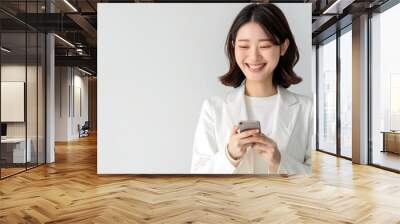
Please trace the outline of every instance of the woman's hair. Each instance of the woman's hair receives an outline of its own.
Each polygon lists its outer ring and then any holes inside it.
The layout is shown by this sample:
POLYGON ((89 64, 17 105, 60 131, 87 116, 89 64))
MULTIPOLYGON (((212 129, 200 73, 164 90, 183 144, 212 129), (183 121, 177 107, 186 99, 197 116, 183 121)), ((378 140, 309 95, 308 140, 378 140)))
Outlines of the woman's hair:
POLYGON ((270 3, 262 4, 258 4, 254 3, 247 6, 241 10, 235 19, 229 31, 225 45, 225 50, 230 63, 229 70, 227 73, 219 77, 220 81, 225 85, 235 87, 235 88, 239 86, 245 78, 245 76, 237 64, 235 58, 234 51, 235 53, 234 46, 235 40, 239 29, 245 24, 249 22, 255 22, 259 24, 267 35, 272 39, 271 41, 276 45, 281 45, 287 38, 289 41, 289 45, 287 50, 284 55, 280 57, 279 61, 273 73, 273 84, 288 88, 290 85, 300 83, 302 80, 293 70, 294 65, 299 61, 299 53, 294 38, 287 21, 282 11, 276 6, 270 3))

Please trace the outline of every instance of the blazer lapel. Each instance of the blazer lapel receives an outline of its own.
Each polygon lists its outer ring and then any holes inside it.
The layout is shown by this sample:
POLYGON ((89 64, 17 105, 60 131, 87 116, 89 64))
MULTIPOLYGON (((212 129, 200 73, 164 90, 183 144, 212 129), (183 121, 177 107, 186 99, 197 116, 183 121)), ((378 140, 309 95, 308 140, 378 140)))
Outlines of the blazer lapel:
POLYGON ((298 112, 299 108, 298 99, 291 93, 283 87, 278 87, 278 98, 274 118, 275 116, 274 123, 272 129, 271 135, 269 137, 275 141, 278 147, 281 152, 286 150, 289 139, 294 127, 298 112))
POLYGON ((230 119, 231 123, 231 127, 233 127, 233 125, 237 125, 241 120, 247 120, 248 118, 247 111, 245 103, 245 88, 244 83, 246 82, 243 82, 240 86, 229 94, 228 93, 227 104, 228 112, 230 119))
MULTIPOLYGON (((238 87, 228 95, 227 101, 227 112, 229 116, 229 121, 228 127, 232 128, 234 125, 238 125, 239 121, 248 120, 248 116, 247 109, 245 102, 245 86, 243 81, 240 87, 238 87)), ((253 158, 253 153, 250 149, 246 154, 237 168, 236 167, 235 173, 247 173, 251 174, 254 173, 253 158)))

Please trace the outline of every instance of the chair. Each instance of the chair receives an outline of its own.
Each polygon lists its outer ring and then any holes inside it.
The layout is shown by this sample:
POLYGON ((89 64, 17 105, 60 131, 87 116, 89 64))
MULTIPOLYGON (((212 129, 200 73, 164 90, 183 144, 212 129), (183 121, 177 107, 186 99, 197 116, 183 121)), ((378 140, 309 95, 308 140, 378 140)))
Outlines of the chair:
POLYGON ((79 138, 82 137, 87 137, 89 134, 90 124, 89 126, 89 121, 85 121, 84 125, 80 127, 79 123, 78 126, 79 134, 79 138))

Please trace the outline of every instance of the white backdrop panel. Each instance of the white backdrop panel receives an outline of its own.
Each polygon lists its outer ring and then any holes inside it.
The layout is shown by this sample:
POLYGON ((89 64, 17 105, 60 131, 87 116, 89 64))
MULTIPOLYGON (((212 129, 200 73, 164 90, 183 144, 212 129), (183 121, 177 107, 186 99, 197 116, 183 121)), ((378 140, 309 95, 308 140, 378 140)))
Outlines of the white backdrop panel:
POLYGON ((24 82, 1 82, 1 122, 24 122, 24 96, 25 90, 24 82))
MULTIPOLYGON (((227 71, 228 65, 224 50, 224 44, 229 29, 236 15, 246 4, 199 3, 193 4, 156 4, 152 3, 130 4, 103 3, 98 5, 98 167, 98 174, 181 174, 190 173, 193 138, 203 100, 211 96, 225 94, 230 88, 222 86, 217 78, 227 71)), ((295 69, 304 81, 291 90, 312 96, 311 83, 311 4, 277 4, 285 13, 296 39, 300 52, 300 60, 295 69)))

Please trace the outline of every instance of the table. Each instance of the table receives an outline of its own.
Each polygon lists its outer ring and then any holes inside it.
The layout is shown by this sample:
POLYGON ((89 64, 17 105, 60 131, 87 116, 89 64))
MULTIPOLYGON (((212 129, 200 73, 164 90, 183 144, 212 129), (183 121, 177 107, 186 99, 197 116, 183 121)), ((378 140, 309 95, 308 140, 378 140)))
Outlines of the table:
POLYGON ((32 142, 30 138, 26 139, 28 143, 26 149, 26 155, 25 152, 25 138, 7 138, 5 139, 1 139, 1 153, 2 159, 6 159, 6 163, 20 163, 31 162, 31 148, 32 142))

